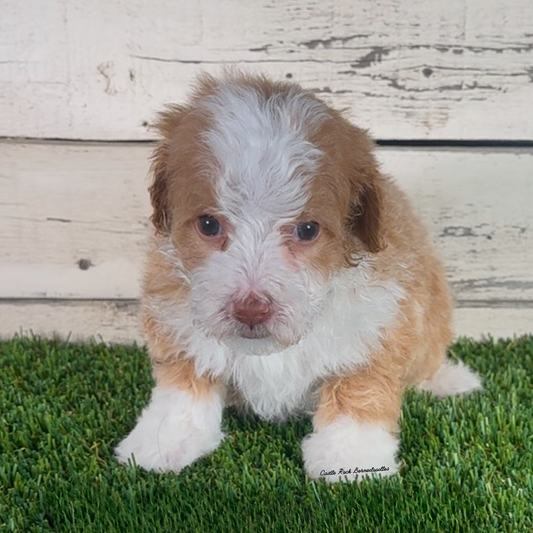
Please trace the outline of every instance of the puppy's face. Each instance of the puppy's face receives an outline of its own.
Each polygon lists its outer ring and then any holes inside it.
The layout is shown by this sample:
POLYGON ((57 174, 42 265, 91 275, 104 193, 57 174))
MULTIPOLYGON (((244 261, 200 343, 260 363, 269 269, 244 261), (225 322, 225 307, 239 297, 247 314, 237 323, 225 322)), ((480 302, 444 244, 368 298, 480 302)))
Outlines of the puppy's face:
POLYGON ((354 257, 380 248, 380 180, 371 151, 372 145, 364 133, 350 125, 337 113, 296 85, 273 83, 261 78, 235 76, 219 81, 205 76, 187 107, 172 107, 163 114, 159 127, 162 139, 154 155, 154 181, 150 190, 154 212, 152 218, 156 230, 168 236, 190 281, 191 312, 194 324, 208 336, 229 342, 266 346, 270 350, 295 344, 309 331, 329 289, 330 280, 343 268, 353 268, 354 257))

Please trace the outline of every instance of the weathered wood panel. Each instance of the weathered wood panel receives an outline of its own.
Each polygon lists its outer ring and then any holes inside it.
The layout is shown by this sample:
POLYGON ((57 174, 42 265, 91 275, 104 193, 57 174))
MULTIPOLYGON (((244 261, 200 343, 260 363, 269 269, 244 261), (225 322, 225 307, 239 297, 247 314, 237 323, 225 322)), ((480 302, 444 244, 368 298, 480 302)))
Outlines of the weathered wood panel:
POLYGON ((141 307, 137 301, 100 301, 96 300, 80 301, 48 301, 44 300, 38 301, 26 300, 18 301, 0 300, 0 338, 10 338, 17 333, 28 333, 32 332, 48 338, 54 335, 66 339, 86 341, 92 338, 98 341, 102 339, 108 342, 129 343, 134 341, 143 342, 139 312, 141 307))
POLYGON ((0 41, 0 136, 116 140, 150 139, 147 126, 163 103, 181 101, 196 73, 205 70, 218 73, 223 65, 233 65, 298 81, 338 107, 350 107, 355 121, 381 139, 533 139, 533 2, 526 0, 450 0, 443 2, 428 0, 272 0, 220 2, 216 0, 193 2, 186 0, 147 2, 143 0, 30 0, 3 2, 0 41))
POLYGON ((115 144, 108 145, 68 143, 20 144, 7 142, 0 145, 0 296, 67 298, 109 298, 136 297, 138 293, 138 274, 148 229, 149 203, 147 191, 150 147, 146 145, 115 144))
POLYGON ((468 150, 448 149, 443 150, 382 148, 379 153, 385 171, 394 176, 409 194, 429 229, 445 262, 448 276, 452 283, 458 299, 465 300, 533 300, 533 150, 491 149, 468 150))
MULTIPOLYGON (((102 339, 108 342, 127 343, 144 341, 141 331, 139 314, 140 307, 137 301, 54 301, 44 300, 36 301, 28 300, 10 301, 0 300, 0 339, 9 338, 16 333, 33 331, 34 333, 49 337, 55 333, 64 339, 68 337, 72 340, 102 339)), ((496 338, 504 338, 533 333, 533 308, 529 307, 518 308, 492 307, 461 307, 455 310, 455 332, 457 336, 468 336, 478 339, 488 334, 496 338)))
MULTIPOLYGON (((148 159, 152 145, 128 144, 30 143, 5 142, 0 144, 0 298, 137 298, 139 294, 139 274, 143 261, 150 209, 146 188, 148 183, 148 159)), ((411 195, 444 259, 458 299, 462 301, 481 301, 516 302, 533 301, 533 220, 533 149, 467 150, 382 148, 377 151, 384 170, 395 176, 405 190, 411 195)))

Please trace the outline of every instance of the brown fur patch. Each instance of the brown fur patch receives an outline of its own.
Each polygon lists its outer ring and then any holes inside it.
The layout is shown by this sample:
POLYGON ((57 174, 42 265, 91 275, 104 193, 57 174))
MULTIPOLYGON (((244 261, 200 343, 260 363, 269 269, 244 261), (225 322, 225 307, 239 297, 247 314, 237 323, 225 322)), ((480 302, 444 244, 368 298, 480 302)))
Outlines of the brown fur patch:
POLYGON ((382 204, 382 179, 373 152, 373 142, 365 132, 349 123, 340 113, 330 109, 331 120, 325 122, 313 136, 313 141, 325 154, 321 169, 314 185, 313 195, 321 196, 320 192, 326 186, 336 194, 336 210, 340 210, 344 232, 345 241, 351 254, 358 254, 362 244, 366 250, 375 253, 381 250, 383 245, 381 208, 382 204))
POLYGON ((447 347, 451 341, 452 298, 442 267, 421 225, 404 194, 386 178, 383 182, 383 196, 382 213, 386 248, 374 258, 375 274, 382 281, 395 281, 405 289, 407 296, 401 303, 397 324, 383 332, 383 340, 380 346, 374 350, 368 364, 347 375, 333 377, 325 381, 320 390, 320 404, 313 422, 319 427, 332 421, 338 416, 347 415, 361 421, 382 423, 392 433, 396 432, 402 396, 405 389, 433 376, 445 357, 447 347))
POLYGON ((145 316, 144 329, 148 339, 148 348, 152 362, 153 374, 158 386, 165 388, 176 388, 190 392, 196 395, 201 395, 209 393, 220 386, 220 381, 209 375, 197 376, 194 359, 187 357, 185 351, 174 343, 170 335, 162 330, 156 320, 145 316))
POLYGON ((220 243, 201 238, 196 229, 197 219, 204 214, 218 215, 220 210, 216 198, 214 184, 216 165, 210 153, 201 143, 200 136, 209 126, 208 118, 188 107, 170 107, 161 116, 158 128, 162 135, 162 139, 154 152, 153 159, 153 182, 150 188, 152 205, 154 209, 152 220, 157 231, 164 235, 170 235, 184 265, 189 271, 201 264, 220 243))
POLYGON ((181 279, 174 274, 172 266, 168 260, 158 251, 164 243, 164 237, 155 237, 145 270, 143 285, 143 308, 142 319, 144 332, 148 341, 148 349, 152 364, 154 377, 159 386, 177 388, 197 394, 206 394, 221 386, 219 380, 209 375, 197 376, 195 366, 194 359, 188 357, 183 349, 172 338, 171 332, 153 315, 152 307, 156 301, 159 313, 163 313, 168 309, 180 304, 183 299, 187 297, 189 289, 181 279))

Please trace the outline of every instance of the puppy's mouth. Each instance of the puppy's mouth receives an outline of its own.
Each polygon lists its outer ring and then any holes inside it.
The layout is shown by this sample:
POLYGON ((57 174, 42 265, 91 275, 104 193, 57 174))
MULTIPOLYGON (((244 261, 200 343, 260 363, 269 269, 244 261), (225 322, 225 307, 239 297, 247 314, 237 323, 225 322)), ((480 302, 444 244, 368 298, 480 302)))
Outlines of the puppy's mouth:
POLYGON ((275 311, 263 322, 252 324, 238 320, 230 308, 226 307, 217 320, 218 328, 206 328, 206 323, 199 323, 199 327, 205 331, 207 335, 220 341, 241 353, 245 353, 249 355, 266 355, 283 351, 301 340, 302 335, 290 328, 290 321, 288 315, 275 311))
POLYGON ((238 328, 237 326, 236 336, 247 339, 263 339, 273 336, 270 332, 264 325, 260 324, 253 327, 248 326, 243 324, 239 324, 238 328))
POLYGON ((230 336, 226 337, 224 342, 232 349, 238 353, 253 356, 266 356, 283 351, 289 347, 292 343, 277 338, 277 336, 269 331, 264 325, 251 327, 245 326, 240 326, 236 328, 230 336))

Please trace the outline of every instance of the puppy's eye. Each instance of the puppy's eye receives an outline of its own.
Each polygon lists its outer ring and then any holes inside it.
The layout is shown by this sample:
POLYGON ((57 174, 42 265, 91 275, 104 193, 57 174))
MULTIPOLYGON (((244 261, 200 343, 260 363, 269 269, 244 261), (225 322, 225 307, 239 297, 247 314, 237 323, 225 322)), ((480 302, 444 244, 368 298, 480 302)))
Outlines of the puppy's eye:
POLYGON ((304 241, 310 241, 316 238, 318 234, 319 230, 319 224, 311 221, 312 222, 305 222, 298 225, 295 229, 295 235, 299 240, 304 241))
POLYGON ((201 233, 206 236, 213 237, 219 235, 221 231, 221 225, 219 221, 214 217, 210 215, 204 215, 199 217, 198 222, 198 228, 201 233))

